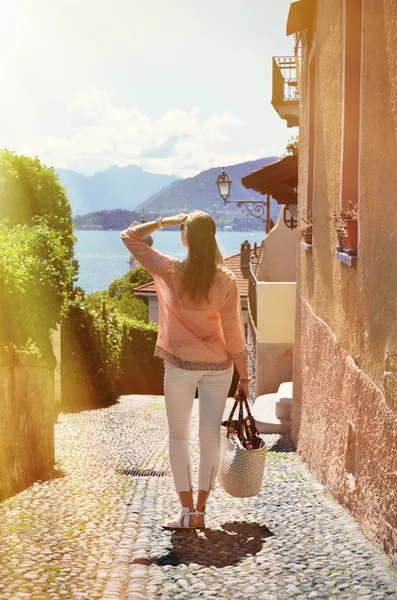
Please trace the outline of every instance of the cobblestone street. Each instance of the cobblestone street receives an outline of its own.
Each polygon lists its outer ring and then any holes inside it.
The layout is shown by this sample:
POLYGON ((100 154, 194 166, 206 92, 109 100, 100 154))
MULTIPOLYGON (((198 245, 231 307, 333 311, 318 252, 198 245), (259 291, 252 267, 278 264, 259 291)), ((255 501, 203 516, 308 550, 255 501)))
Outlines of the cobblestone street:
MULTIPOLYGON (((178 503, 171 475, 140 477, 119 474, 125 468, 168 470, 166 417, 163 397, 130 396, 123 398, 119 404, 105 409, 60 415, 56 427, 56 456, 61 477, 34 486, 0 504, 0 600, 45 599, 114 600, 215 598, 274 599, 397 599, 397 577, 390 560, 367 539, 347 512, 329 498, 285 439, 277 435, 265 436, 269 449, 262 493, 253 499, 241 500, 231 498, 218 485, 208 504, 207 531, 180 533, 162 532, 161 523, 178 512, 178 503)), ((196 447, 197 409, 192 444, 196 447)))

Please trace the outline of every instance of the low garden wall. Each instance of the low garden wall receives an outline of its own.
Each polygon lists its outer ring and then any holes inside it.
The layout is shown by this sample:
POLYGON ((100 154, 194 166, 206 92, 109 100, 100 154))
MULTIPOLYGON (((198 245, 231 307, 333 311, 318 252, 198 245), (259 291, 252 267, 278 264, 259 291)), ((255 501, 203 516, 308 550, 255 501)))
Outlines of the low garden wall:
POLYGON ((35 356, 17 354, 0 350, 0 501, 25 488, 36 480, 44 479, 53 471, 54 462, 54 368, 35 356))

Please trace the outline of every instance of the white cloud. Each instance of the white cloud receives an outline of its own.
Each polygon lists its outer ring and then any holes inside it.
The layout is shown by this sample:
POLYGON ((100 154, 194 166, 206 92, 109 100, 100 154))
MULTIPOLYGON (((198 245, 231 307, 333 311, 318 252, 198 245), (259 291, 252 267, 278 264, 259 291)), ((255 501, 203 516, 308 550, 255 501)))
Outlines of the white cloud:
POLYGON ((233 145, 231 136, 233 129, 244 126, 244 122, 230 112, 218 113, 206 118, 202 116, 199 107, 194 107, 190 110, 170 109, 157 120, 152 120, 135 107, 127 108, 114 106, 104 90, 91 89, 78 95, 68 107, 72 125, 72 130, 68 136, 59 138, 51 137, 28 140, 27 149, 29 153, 39 155, 44 161, 57 167, 69 168, 86 173, 92 173, 114 164, 122 166, 136 164, 149 171, 158 173, 177 174, 183 176, 190 176, 210 167, 231 164, 256 159, 263 155, 263 149, 254 149, 249 152, 232 152, 233 145))

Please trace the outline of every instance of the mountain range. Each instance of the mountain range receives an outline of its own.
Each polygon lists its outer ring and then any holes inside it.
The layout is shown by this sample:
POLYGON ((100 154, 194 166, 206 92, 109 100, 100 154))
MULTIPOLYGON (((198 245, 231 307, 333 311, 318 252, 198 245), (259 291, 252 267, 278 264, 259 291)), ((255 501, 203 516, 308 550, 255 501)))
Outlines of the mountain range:
MULTIPOLYGON (((137 206, 136 210, 144 209, 153 213, 169 215, 175 212, 190 212, 196 209, 200 209, 214 215, 219 213, 241 211, 231 204, 225 207, 219 193, 216 181, 221 172, 221 168, 217 167, 203 171, 195 176, 174 182, 159 191, 137 206)), ((268 157, 227 166, 224 168, 232 181, 231 192, 229 199, 231 201, 256 199, 263 200, 263 196, 251 190, 247 190, 241 183, 241 178, 256 170, 279 159, 276 157, 268 157)))
MULTIPOLYGON (((248 215, 247 207, 237 208, 235 202, 239 200, 264 200, 263 196, 251 190, 247 190, 241 183, 241 178, 253 171, 277 160, 277 157, 268 157, 227 166, 225 169, 232 181, 230 199, 231 203, 225 206, 219 194, 216 181, 221 171, 220 167, 205 170, 195 176, 184 179, 173 176, 161 175, 149 173, 134 165, 126 167, 113 167, 89 177, 73 171, 58 169, 56 171, 67 192, 75 219, 76 228, 89 228, 114 229, 127 218, 128 212, 140 213, 143 209, 147 218, 160 215, 164 216, 198 209, 211 213, 219 227, 230 226, 236 230, 255 230, 263 228, 263 222, 248 215)), ((279 205, 272 198, 271 205, 271 218, 275 221, 279 212, 279 205)))
POLYGON ((112 166, 105 171, 101 171, 89 176, 70 170, 59 168, 55 170, 61 183, 65 187, 72 209, 73 215, 84 215, 91 212, 106 209, 126 209, 131 210, 144 201, 153 194, 173 182, 181 179, 181 177, 150 173, 135 165, 130 165, 126 167, 112 166))

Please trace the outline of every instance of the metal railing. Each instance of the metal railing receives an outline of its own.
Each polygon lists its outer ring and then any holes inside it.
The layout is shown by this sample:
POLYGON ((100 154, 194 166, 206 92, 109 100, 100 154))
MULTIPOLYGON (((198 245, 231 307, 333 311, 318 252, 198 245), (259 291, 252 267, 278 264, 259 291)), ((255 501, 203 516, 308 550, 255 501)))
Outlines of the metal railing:
POLYGON ((252 265, 250 264, 248 283, 249 283, 248 292, 248 298, 249 310, 251 314, 252 319, 256 329, 257 325, 257 280, 252 268, 252 265))
POLYGON ((279 57, 273 57, 273 95, 272 102, 276 104, 294 102, 299 102, 298 80, 296 62, 295 56, 279 57))

